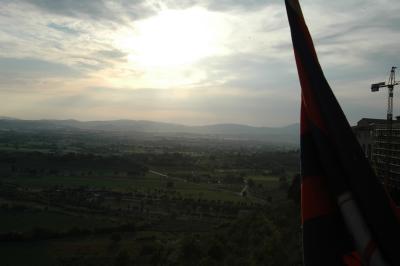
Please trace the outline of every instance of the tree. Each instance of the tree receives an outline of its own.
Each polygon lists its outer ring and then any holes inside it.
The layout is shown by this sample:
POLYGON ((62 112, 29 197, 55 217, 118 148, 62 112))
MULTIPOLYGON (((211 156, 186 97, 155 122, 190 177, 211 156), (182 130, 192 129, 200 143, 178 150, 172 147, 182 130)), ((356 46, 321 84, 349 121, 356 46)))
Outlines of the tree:
POLYGON ((255 185, 254 181, 252 180, 254 179, 249 178, 248 180, 247 178, 247 183, 249 187, 249 188, 253 188, 255 185))
POLYGON ((292 182, 288 189, 287 193, 287 197, 295 202, 295 203, 299 204, 301 199, 301 178, 300 174, 296 174, 293 178, 292 182))
POLYGON ((112 236, 111 234, 110 240, 111 240, 116 243, 119 243, 120 242, 122 238, 121 238, 120 234, 113 234, 112 236))
POLYGON ((288 189, 289 185, 287 178, 285 176, 281 176, 279 179, 279 185, 280 189, 284 190, 288 189))
POLYGON ((184 237, 181 244, 181 254, 184 262, 189 263, 188 265, 190 265, 190 263, 194 261, 198 261, 202 256, 202 250, 200 246, 200 242, 197 238, 192 235, 191 235, 184 237))
POLYGON ((208 253, 209 257, 216 261, 222 261, 224 257, 225 254, 223 244, 219 241, 217 239, 213 239, 211 243, 209 244, 208 253))
POLYGON ((119 252, 115 259, 115 261, 114 265, 117 266, 125 266, 129 265, 130 259, 130 257, 127 251, 125 250, 123 250, 119 252))
POLYGON ((167 189, 168 187, 169 189, 174 187, 174 182, 172 181, 167 181, 166 185, 167 189))

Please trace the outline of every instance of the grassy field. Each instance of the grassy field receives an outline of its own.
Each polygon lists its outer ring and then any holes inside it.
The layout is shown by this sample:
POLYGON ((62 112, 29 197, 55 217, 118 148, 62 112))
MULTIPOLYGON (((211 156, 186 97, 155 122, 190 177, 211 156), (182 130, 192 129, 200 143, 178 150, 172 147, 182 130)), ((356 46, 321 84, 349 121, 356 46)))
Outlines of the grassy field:
MULTIPOLYGON (((112 240, 112 234, 94 235, 67 237, 60 239, 19 242, 0 242, 0 266, 35 266, 72 265, 76 266, 85 265, 117 265, 116 260, 121 251, 126 250, 131 257, 142 258, 141 253, 145 245, 156 246, 161 243, 177 244, 176 240, 187 234, 185 228, 199 234, 210 231, 214 225, 215 221, 209 221, 207 217, 196 217, 189 220, 175 219, 163 220, 141 231, 133 233, 117 233, 123 238, 119 241, 112 240)), ((190 182, 177 178, 169 178, 154 174, 148 172, 147 176, 134 178, 90 177, 19 177, 11 179, 0 178, 0 181, 12 182, 31 189, 48 188, 58 185, 70 187, 81 186, 86 186, 110 190, 127 192, 134 191, 151 192, 155 189, 169 190, 179 192, 184 198, 200 198, 209 200, 239 202, 254 202, 261 203, 265 201, 250 194, 248 197, 241 197, 238 193, 243 185, 239 184, 215 184, 190 182), (168 181, 173 181, 173 186, 168 189, 166 185, 168 181)), ((0 209, 0 232, 9 232, 13 231, 28 232, 37 227, 44 228, 60 232, 69 230, 75 227, 88 228, 116 226, 118 222, 97 216, 85 215, 80 216, 61 212, 56 209, 37 210, 33 203, 26 210, 0 209)), ((260 183, 272 198, 272 202, 277 202, 287 197, 285 192, 279 188, 280 184, 278 176, 250 175, 245 178, 251 178, 257 187, 260 183)), ((140 265, 144 265, 134 261, 140 265)))
MULTIPOLYGON (((25 187, 36 188, 49 188, 57 185, 70 186, 88 186, 98 188, 104 188, 117 191, 129 192, 137 190, 142 191, 157 189, 166 189, 166 185, 168 181, 173 181, 173 187, 169 189, 179 192, 186 197, 200 198, 212 200, 231 201, 241 201, 260 202, 254 197, 243 198, 238 194, 241 190, 240 184, 236 190, 231 190, 220 185, 216 184, 198 183, 188 182, 181 179, 170 178, 162 177, 155 174, 149 173, 143 177, 122 178, 92 177, 66 177, 62 176, 42 177, 30 177, 2 178, 1 180, 18 184, 25 187)), ((261 182, 273 184, 277 179, 267 179, 265 180, 257 179, 257 182, 261 182)))
POLYGON ((255 176, 251 176, 247 177, 250 178, 257 184, 262 184, 262 185, 271 189, 277 188, 279 185, 279 177, 266 175, 268 176, 260 175, 253 175, 255 176))
POLYGON ((15 243, 0 243, 0 254, 2 265, 7 266, 12 266, 16 265, 23 266, 28 266, 51 265, 54 260, 51 249, 47 248, 51 246, 46 242, 37 242, 15 243))
POLYGON ((57 212, 28 209, 22 211, 20 210, 6 210, 2 209, 0 212, 0 232, 11 232, 9 231, 26 232, 39 227, 49 229, 55 231, 66 231, 74 227, 85 228, 105 227, 115 225, 112 221, 105 219, 100 219, 93 217, 87 218, 89 217, 69 215, 57 212), (25 222, 29 220, 29 223, 25 222))
POLYGON ((111 239, 111 235, 93 236, 71 238, 31 242, 9 243, 0 243, 1 266, 44 266, 65 265, 65 261, 69 263, 66 265, 115 265, 115 258, 121 250, 127 250, 132 255, 138 253, 144 244, 153 242, 156 237, 161 242, 164 238, 177 237, 162 233, 154 232, 141 232, 137 234, 121 234, 121 241, 116 242, 111 239), (93 263, 97 261, 96 264, 85 264, 85 260, 89 260, 93 263))

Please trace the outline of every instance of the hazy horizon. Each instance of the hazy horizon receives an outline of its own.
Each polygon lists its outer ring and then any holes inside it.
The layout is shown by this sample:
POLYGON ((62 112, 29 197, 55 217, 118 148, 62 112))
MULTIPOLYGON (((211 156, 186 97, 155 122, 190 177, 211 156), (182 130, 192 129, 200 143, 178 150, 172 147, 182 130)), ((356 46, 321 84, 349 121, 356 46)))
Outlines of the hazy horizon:
MULTIPOLYGON (((107 119, 89 119, 65 118, 51 118, 53 117, 45 118, 30 118, 16 117, 0 115, 0 120, 5 119, 13 119, 27 121, 69 121, 67 120, 82 122, 104 122, 121 121, 144 122, 149 122, 169 124, 173 124, 177 125, 194 127, 199 126, 225 125, 234 125, 254 127, 268 127, 277 128, 291 126, 300 124, 299 120, 291 123, 274 125, 268 124, 254 124, 244 123, 228 122, 206 123, 208 122, 195 124, 193 123, 183 123, 167 121, 156 120, 140 119, 123 118, 107 119)), ((384 117, 361 117, 353 123, 350 123, 351 126, 356 125, 358 121, 364 118, 377 119, 387 119, 384 117)))
MULTIPOLYGON (((207 0, 185 1, 170 0, 166 1, 149 0, 112 2, 107 0, 98 1, 0 0, 2 6, 0 13, 0 115, 26 119, 76 119, 85 121, 123 119, 156 121, 189 125, 199 125, 229 123, 257 126, 284 126, 299 122, 300 90, 292 48, 284 1, 211 1, 207 0)), ((350 123, 354 124, 363 117, 385 118, 387 92, 371 93, 369 84, 387 80, 390 67, 400 62, 399 1, 336 1, 332 2, 304 0, 301 4, 325 74, 350 123)), ((395 89, 394 115, 399 115, 399 94, 395 89)))
POLYGON ((139 122, 150 122, 164 124, 171 124, 176 125, 193 127, 200 126, 226 125, 236 125, 240 126, 259 127, 259 128, 266 127, 278 128, 282 127, 286 127, 295 125, 299 125, 299 121, 287 124, 281 125, 267 125, 269 124, 262 125, 250 124, 230 122, 213 123, 195 124, 190 124, 178 123, 166 121, 151 120, 143 119, 124 119, 126 118, 109 119, 101 120, 103 119, 86 120, 71 118, 60 119, 56 118, 45 118, 29 119, 17 117, 5 116, 0 116, 0 120, 9 120, 7 119, 26 121, 66 121, 89 122, 111 122, 116 121, 139 122))

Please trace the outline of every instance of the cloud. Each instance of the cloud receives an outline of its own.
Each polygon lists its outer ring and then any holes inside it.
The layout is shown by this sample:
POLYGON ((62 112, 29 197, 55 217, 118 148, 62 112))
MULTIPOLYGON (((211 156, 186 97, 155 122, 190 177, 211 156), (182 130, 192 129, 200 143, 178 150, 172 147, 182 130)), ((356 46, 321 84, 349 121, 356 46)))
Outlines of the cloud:
POLYGON ((205 88, 201 90, 191 89, 175 89, 171 90, 147 88, 134 90, 121 88, 117 89, 104 87, 88 87, 84 92, 50 95, 43 97, 34 96, 29 98, 31 102, 24 104, 23 109, 35 109, 35 115, 48 118, 60 116, 64 118, 78 117, 82 119, 121 119, 140 119, 163 121, 188 124, 210 124, 223 122, 228 123, 240 123, 256 125, 277 125, 288 124, 292 122, 291 117, 299 112, 296 100, 285 98, 276 101, 276 95, 271 93, 238 91, 234 92, 230 89, 213 87, 205 88), (262 113, 262 118, 258 115, 262 113))
POLYGON ((75 60, 74 67, 81 70, 84 73, 88 73, 88 74, 107 69, 111 69, 120 63, 123 63, 127 61, 127 53, 124 52, 117 49, 112 48, 107 50, 97 50, 93 52, 88 55, 78 55, 74 56, 75 60))
POLYGON ((50 28, 60 31, 64 33, 75 35, 79 34, 80 32, 74 29, 70 28, 67 26, 61 25, 54 23, 49 23, 47 26, 50 28))
POLYGON ((64 64, 49 62, 44 60, 40 60, 32 58, 10 58, 0 57, 0 91, 14 91, 17 95, 22 91, 37 91, 35 92, 43 91, 47 89, 59 89, 60 85, 69 80, 82 78, 84 76, 78 71, 64 64))
POLYGON ((277 58, 269 56, 252 53, 239 54, 241 53, 233 55, 208 58, 201 62, 199 68, 203 67, 207 74, 208 80, 213 81, 213 84, 219 84, 225 87, 240 88, 250 91, 256 90, 261 91, 265 90, 270 91, 285 91, 297 84, 296 79, 287 79, 288 74, 296 75, 295 65, 291 64, 291 60, 287 57, 277 58))
MULTIPOLYGON (((16 1, 0 0, 2 6, 0 13, 0 94, 14 102, 14 107, 10 104, 1 107, 0 111, 13 116, 13 112, 41 117, 48 115, 90 119, 121 118, 148 119, 193 124, 225 122, 245 123, 259 125, 281 125, 298 121, 299 85, 283 1, 271 0, 167 0, 101 1, 85 0, 20 0, 16 1), (128 46, 136 41, 138 24, 165 8, 176 9, 186 9, 196 7, 211 13, 221 21, 224 32, 220 37, 218 51, 190 65, 174 68, 140 67, 132 58, 136 51, 128 46), (11 88, 25 88, 23 99, 11 88), (33 88, 48 88, 45 93, 39 93, 33 88), (51 88, 58 93, 48 94, 51 88), (28 93, 29 89, 36 93, 28 93)), ((385 110, 385 93, 371 95, 368 84, 385 80, 391 66, 400 63, 400 16, 400 2, 392 0, 341 1, 303 0, 302 4, 305 17, 314 40, 321 64, 328 79, 344 110, 352 122, 364 115, 383 114, 385 110)))
POLYGON ((92 1, 94 0, 56 0, 58 1, 50 0, 20 0, 40 9, 45 12, 61 16, 97 20, 105 20, 117 22, 123 22, 127 19, 135 20, 146 17, 155 13, 146 5, 146 1, 142 0, 124 0, 120 1, 100 0, 92 1))
POLYGON ((211 9, 221 11, 234 10, 238 10, 246 12, 254 11, 264 7, 272 4, 283 3, 283 1, 273 0, 224 0, 214 1, 210 0, 209 2, 208 0, 208 7, 211 9))
POLYGON ((47 0, 26 0, 26 2, 31 4, 47 12, 59 15, 75 17, 78 17, 83 15, 92 18, 96 19, 103 18, 110 18, 110 14, 109 14, 104 1, 78 0, 80 1, 68 0, 61 0, 57 1, 47 0))
POLYGON ((154 1, 162 6, 174 9, 180 9, 189 8, 195 6, 201 6, 213 11, 218 11, 225 12, 230 11, 253 12, 260 9, 264 8, 266 6, 273 4, 283 4, 283 1, 277 0, 217 0, 219 1, 211 0, 165 0, 161 1, 154 1))
POLYGON ((50 62, 42 60, 31 58, 10 58, 0 57, 0 73, 4 75, 17 74, 21 74, 34 75, 38 77, 76 77, 81 74, 68 66, 63 64, 50 62))
POLYGON ((98 55, 104 58, 109 59, 118 60, 125 59, 127 55, 128 54, 117 49, 112 49, 110 50, 100 50, 96 52, 96 55, 98 55))

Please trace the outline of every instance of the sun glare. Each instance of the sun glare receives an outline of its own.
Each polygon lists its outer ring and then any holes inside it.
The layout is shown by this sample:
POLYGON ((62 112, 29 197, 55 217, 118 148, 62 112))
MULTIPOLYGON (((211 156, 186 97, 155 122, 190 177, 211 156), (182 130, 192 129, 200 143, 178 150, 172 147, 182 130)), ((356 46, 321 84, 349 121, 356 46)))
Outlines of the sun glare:
POLYGON ((188 65, 208 56, 219 53, 223 51, 220 41, 223 36, 227 32, 222 21, 213 13, 200 8, 193 8, 185 10, 168 10, 162 11, 156 16, 135 23, 133 31, 126 33, 116 40, 116 45, 125 50, 128 54, 129 63, 137 67, 154 68, 173 68, 188 65))

